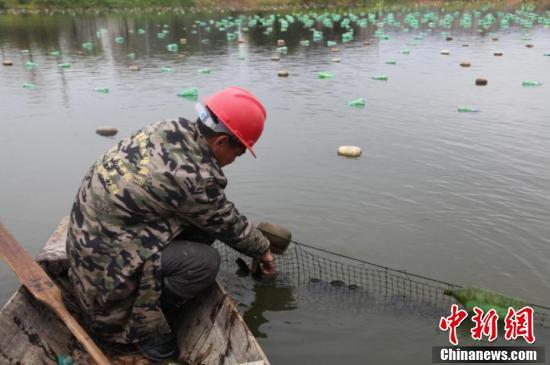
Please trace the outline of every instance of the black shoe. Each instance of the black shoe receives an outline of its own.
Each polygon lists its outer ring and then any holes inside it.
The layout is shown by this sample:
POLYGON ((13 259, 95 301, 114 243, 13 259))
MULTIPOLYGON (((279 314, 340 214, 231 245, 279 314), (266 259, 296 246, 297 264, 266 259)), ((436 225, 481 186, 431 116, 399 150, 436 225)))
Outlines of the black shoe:
POLYGON ((138 343, 138 347, 142 352, 145 357, 154 362, 158 362, 175 357, 177 354, 178 350, 175 336, 172 334, 166 334, 164 335, 158 335, 152 336, 148 339, 138 343))

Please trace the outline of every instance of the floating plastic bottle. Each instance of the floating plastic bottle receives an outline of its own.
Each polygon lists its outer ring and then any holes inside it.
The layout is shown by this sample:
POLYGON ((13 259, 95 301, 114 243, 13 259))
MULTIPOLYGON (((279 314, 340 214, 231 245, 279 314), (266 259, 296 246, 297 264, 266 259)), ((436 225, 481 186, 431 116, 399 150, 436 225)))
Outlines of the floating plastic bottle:
POLYGON ((399 52, 402 54, 408 54, 406 55, 410 54, 410 50, 406 49, 402 50, 399 52))
POLYGON ((199 69, 198 72, 202 74, 209 74, 211 73, 211 69, 209 68, 202 68, 204 69, 199 69))
POLYGON ((544 56, 550 56, 550 52, 546 52, 545 51, 544 56))
POLYGON ((323 34, 321 32, 314 30, 313 35, 313 41, 321 41, 323 38, 323 34))
POLYGON ((355 107, 364 107, 366 103, 365 99, 361 98, 357 98, 357 99, 352 100, 348 102, 348 106, 355 107))
POLYGON ((194 100, 197 100, 198 96, 198 89, 195 87, 191 87, 181 90, 177 95, 177 96, 186 98, 194 100))
POLYGON ((373 78, 371 79, 383 81, 387 81, 388 80, 388 76, 386 75, 376 75, 371 77, 373 78))
POLYGON ((93 89, 95 91, 101 93, 109 93, 110 89, 107 87, 97 87, 93 89))
POLYGON ((326 72, 319 72, 318 74, 318 78, 321 79, 326 79, 333 78, 333 74, 326 72))
POLYGON ((308 40, 304 40, 300 41, 300 44, 303 46, 308 46, 310 45, 310 41, 308 40))
POLYGON ((116 37, 115 40, 116 43, 120 44, 124 43, 125 39, 124 41, 124 37, 118 36, 120 37, 116 37))
POLYGON ((168 44, 166 47, 166 49, 170 52, 178 52, 179 48, 179 46, 177 44, 173 43, 172 44, 168 44))
POLYGON ((63 69, 67 69, 71 67, 72 66, 68 63, 60 63, 62 64, 58 64, 58 67, 63 69))
POLYGON ((167 73, 172 72, 173 72, 173 68, 169 67, 161 67, 161 72, 167 73))
POLYGON ((20 51, 20 53, 26 55, 30 54, 30 51, 28 49, 24 49, 20 51))
POLYGON ((389 60, 385 62, 387 63, 386 64, 392 65, 396 65, 396 61, 394 60, 389 60))
POLYGON ((158 34, 157 32, 157 37, 158 39, 162 39, 165 38, 166 34, 167 33, 160 32, 158 34))
POLYGON ((38 68, 38 64, 35 63, 30 61, 28 61, 25 63, 25 67, 29 70, 34 70, 37 66, 38 68))
POLYGON ((55 56, 56 57, 60 56, 60 51, 54 50, 56 51, 51 51, 50 54, 51 56, 55 56))
POLYGON ((351 157, 357 157, 361 156, 362 152, 361 148, 357 146, 340 146, 337 150, 337 154, 342 156, 351 157))
POLYGON ((327 46, 329 47, 333 47, 337 45, 337 42, 333 41, 329 41, 331 40, 327 41, 327 46))
POLYGON ((478 112, 481 111, 477 108, 475 108, 464 106, 459 106, 457 109, 458 112, 478 112))
POLYGON ((229 41, 232 41, 237 39, 237 34, 233 33, 229 33, 229 31, 226 35, 226 39, 229 41))
POLYGON ((351 32, 347 32, 343 34, 342 35, 342 42, 346 43, 351 41, 353 38, 353 33, 351 32))
POLYGON ((500 319, 503 320, 507 316, 508 308, 511 307, 517 311, 527 305, 526 303, 518 299, 510 298, 495 292, 479 288, 472 287, 468 288, 454 288, 445 290, 443 294, 451 296, 458 300, 465 308, 468 312, 473 313, 473 308, 477 307, 486 312, 494 308, 500 319))
POLYGON ((142 35, 146 33, 146 32, 145 30, 140 28, 141 29, 137 29, 139 30, 137 31, 139 35, 142 35))
POLYGON ((287 46, 283 46, 281 47, 277 47, 276 50, 278 53, 285 54, 289 51, 288 50, 287 46))
POLYGON ((542 83, 537 81, 531 80, 524 80, 522 83, 522 85, 527 87, 542 86, 542 83))
POLYGON ((36 89, 36 85, 31 83, 23 83, 22 86, 23 88, 28 89, 36 89))
POLYGON ((131 59, 134 59, 136 56, 136 54, 134 53, 130 53, 125 56, 131 59))
POLYGON ((92 50, 93 48, 93 44, 90 42, 86 42, 82 44, 82 48, 89 50, 92 50))

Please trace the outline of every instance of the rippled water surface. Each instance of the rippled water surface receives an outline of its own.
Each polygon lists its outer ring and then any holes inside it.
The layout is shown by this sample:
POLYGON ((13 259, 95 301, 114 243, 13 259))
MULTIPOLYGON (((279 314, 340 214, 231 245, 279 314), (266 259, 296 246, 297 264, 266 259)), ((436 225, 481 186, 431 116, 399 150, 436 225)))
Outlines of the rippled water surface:
MULTIPOLYGON (((14 65, 0 67, 0 164, 1 168, 0 220, 35 255, 63 216, 68 213, 80 181, 91 163, 118 140, 152 121, 179 116, 194 118, 193 102, 175 95, 186 87, 198 87, 199 99, 221 88, 236 85, 250 89, 266 104, 268 115, 265 132, 256 148, 258 159, 246 155, 225 170, 230 182, 227 194, 252 221, 268 220, 288 227, 296 240, 347 255, 458 284, 480 286, 544 305, 550 306, 550 56, 549 12, 538 8, 531 24, 500 26, 504 14, 515 14, 516 9, 473 9, 474 26, 460 26, 461 12, 446 12, 456 19, 449 25, 439 23, 446 14, 436 9, 437 22, 419 22, 418 30, 405 23, 406 11, 394 11, 395 22, 384 13, 353 10, 358 19, 367 19, 366 28, 352 20, 353 41, 342 43, 341 18, 331 30, 317 23, 324 40, 314 42, 311 33, 296 19, 284 33, 275 19, 272 33, 248 23, 254 14, 244 14, 242 23, 221 31, 215 22, 232 15, 234 21, 242 14, 209 12, 32 16, 0 15, 0 53, 14 65), (352 160, 335 154, 339 145, 360 145, 363 156, 352 160), (112 125, 120 130, 116 137, 103 138, 94 133, 99 125, 112 125), (491 12, 496 22, 478 31, 478 22, 491 12), (348 100, 365 98, 365 108, 348 107, 348 100), (189 41, 172 53, 165 47, 182 39, 189 41), (287 53, 277 53, 277 39, 286 39, 287 53), (480 109, 478 113, 458 113, 459 105, 480 109), (537 80, 542 86, 522 87, 523 80, 537 80), (488 79, 487 86, 474 86, 479 76, 488 79), (331 72, 333 78, 318 79, 318 72, 331 72), (278 70, 287 69, 290 77, 277 77, 278 70), (234 33, 244 42, 228 39, 227 32, 234 33), (387 74, 388 81, 373 80, 373 76, 387 74), (92 90, 98 87, 109 87, 107 94, 92 90), (35 89, 22 88, 23 83, 34 83, 35 89), (138 65, 141 71, 130 71, 129 65, 138 65), (471 67, 459 67, 462 61, 471 62, 471 67), (327 40, 338 41, 333 51, 327 40), (91 41, 92 51, 81 47, 91 41), (29 71, 28 60, 37 65, 29 71), (69 62, 70 69, 57 66, 69 62), (198 72, 209 67, 209 75, 198 72)), ((244 279, 233 278, 234 294, 254 310, 246 316, 274 364, 327 364, 345 360, 349 363, 430 363, 431 346, 445 344, 446 337, 437 330, 437 320, 402 310, 367 310, 359 303, 342 305, 330 295, 295 287, 302 299, 314 294, 315 300, 293 300, 271 289, 267 295, 244 279)), ((19 284, 4 264, 0 266, 0 301, 6 301, 19 284)), ((417 20, 430 10, 418 9, 417 20)), ((543 344, 550 337, 541 330, 543 344)))

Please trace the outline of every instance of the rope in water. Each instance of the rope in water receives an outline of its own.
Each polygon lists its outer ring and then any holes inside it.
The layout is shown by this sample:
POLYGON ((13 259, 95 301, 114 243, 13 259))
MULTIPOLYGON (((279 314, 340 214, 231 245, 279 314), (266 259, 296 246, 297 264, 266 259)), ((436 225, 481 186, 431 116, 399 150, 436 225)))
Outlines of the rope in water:
MULTIPOLYGON (((419 278, 437 283, 446 285, 451 287, 462 288, 462 286, 455 284, 439 280, 429 277, 422 275, 411 273, 404 270, 401 270, 385 266, 368 261, 352 257, 342 254, 313 246, 312 245, 290 239, 289 241, 297 245, 309 248, 310 249, 325 253, 357 262, 370 265, 384 269, 419 278)), ((538 304, 529 303, 530 306, 550 311, 550 307, 538 304)), ((270 234, 284 240, 287 238, 282 237, 270 232, 270 234)))

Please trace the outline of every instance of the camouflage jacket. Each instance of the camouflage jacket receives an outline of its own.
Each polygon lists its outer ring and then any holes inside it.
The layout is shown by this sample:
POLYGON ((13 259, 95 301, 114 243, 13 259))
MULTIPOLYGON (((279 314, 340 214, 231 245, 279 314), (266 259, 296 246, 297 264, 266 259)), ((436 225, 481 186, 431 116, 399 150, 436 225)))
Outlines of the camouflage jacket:
POLYGON ((227 181, 210 150, 205 138, 194 123, 181 118, 176 120, 158 122, 146 127, 120 142, 103 155, 91 168, 84 178, 72 208, 67 241, 67 250, 70 266, 69 275, 74 285, 80 306, 84 309, 86 321, 95 334, 108 341, 132 343, 156 333, 168 333, 170 329, 160 307, 161 284, 160 257, 162 249, 176 237, 185 237, 187 231, 199 230, 209 236, 220 240, 251 258, 262 254, 269 248, 269 242, 226 198, 224 191, 227 181))

